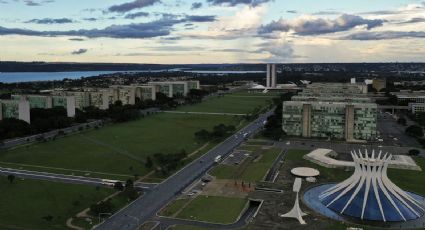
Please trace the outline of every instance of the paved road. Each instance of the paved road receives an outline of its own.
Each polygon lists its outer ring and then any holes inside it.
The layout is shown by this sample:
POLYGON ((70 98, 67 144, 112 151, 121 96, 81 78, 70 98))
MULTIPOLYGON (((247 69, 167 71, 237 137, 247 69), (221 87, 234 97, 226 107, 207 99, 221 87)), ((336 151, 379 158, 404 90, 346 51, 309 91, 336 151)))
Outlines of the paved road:
MULTIPOLYGON (((397 123, 397 121, 390 114, 386 113, 378 113, 378 122, 377 127, 380 134, 380 138, 384 141, 378 145, 399 146, 420 147, 420 145, 415 138, 405 135, 405 129, 409 126, 403 126, 397 123)), ((408 125, 412 125, 412 122, 408 121, 408 125)))
MULTIPOLYGON (((106 186, 103 181, 99 178, 94 178, 78 176, 67 175, 33 171, 13 169, 7 168, 0 168, 0 175, 7 176, 11 174, 21 178, 35 179, 52 181, 55 182, 59 182, 75 184, 80 184, 96 186, 106 186)), ((149 190, 154 189, 157 184, 144 183, 136 182, 134 185, 135 187, 140 189, 149 190)))
MULTIPOLYGON (((95 228, 99 230, 132 230, 137 229, 144 222, 148 220, 152 217, 165 205, 174 198, 182 191, 194 181, 201 178, 207 170, 209 170, 214 164, 214 159, 221 154, 224 158, 233 151, 232 150, 242 143, 244 140, 240 134, 237 138, 233 135, 198 159, 194 161, 143 196, 139 198, 125 208, 121 210, 108 219, 103 223, 95 228)), ((252 134, 258 131, 263 127, 263 122, 272 114, 272 110, 267 113, 262 115, 256 120, 241 130, 242 133, 250 133, 252 134)))

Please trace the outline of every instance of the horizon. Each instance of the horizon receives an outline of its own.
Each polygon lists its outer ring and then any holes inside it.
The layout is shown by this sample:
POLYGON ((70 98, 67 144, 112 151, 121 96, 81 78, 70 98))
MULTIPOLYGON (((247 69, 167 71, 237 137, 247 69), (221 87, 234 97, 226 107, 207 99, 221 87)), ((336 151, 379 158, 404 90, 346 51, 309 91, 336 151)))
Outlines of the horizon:
POLYGON ((377 0, 371 3, 365 0, 354 2, 335 2, 328 0, 287 2, 268 0, 196 0, 184 1, 134 0, 87 1, 75 6, 68 0, 0 0, 0 43, 0 60, 5 61, 33 62, 122 63, 171 64, 251 64, 272 62, 281 63, 395 63, 425 62, 425 32, 425 2, 418 0, 403 1, 399 0, 377 0))

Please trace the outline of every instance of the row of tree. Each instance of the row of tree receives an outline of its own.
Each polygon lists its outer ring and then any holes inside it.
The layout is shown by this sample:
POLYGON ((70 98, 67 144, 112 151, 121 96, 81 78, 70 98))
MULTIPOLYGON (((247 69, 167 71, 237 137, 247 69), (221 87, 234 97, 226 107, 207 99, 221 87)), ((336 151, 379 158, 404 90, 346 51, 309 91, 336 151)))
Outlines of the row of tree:
POLYGON ((218 124, 220 125, 215 126, 212 131, 208 131, 204 129, 203 129, 199 131, 194 134, 196 139, 199 141, 204 142, 210 140, 221 140, 230 135, 234 132, 236 131, 236 127, 232 125, 227 126, 223 124, 218 124))

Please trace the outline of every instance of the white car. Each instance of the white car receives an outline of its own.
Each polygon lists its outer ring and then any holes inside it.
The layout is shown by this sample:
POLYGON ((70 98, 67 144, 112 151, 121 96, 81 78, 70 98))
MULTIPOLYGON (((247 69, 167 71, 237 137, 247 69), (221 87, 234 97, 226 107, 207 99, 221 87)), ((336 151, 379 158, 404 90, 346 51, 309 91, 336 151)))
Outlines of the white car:
POLYGON ((287 143, 286 141, 286 145, 290 145, 290 144, 289 140, 287 143))

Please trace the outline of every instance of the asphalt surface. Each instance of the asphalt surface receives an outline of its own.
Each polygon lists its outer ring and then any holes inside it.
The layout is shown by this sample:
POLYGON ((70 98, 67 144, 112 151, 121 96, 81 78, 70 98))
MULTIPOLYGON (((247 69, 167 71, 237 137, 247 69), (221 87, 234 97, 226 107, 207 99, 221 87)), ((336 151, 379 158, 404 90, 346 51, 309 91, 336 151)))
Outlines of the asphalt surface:
MULTIPOLYGON (((131 230, 138 229, 139 226, 151 218, 165 205, 181 193, 186 187, 190 185, 196 180, 200 179, 206 171, 213 167, 215 158, 220 155, 223 157, 227 157, 232 151, 244 141, 243 135, 233 135, 198 159, 194 161, 178 172, 170 177, 165 181, 158 185, 152 190, 136 200, 129 205, 113 215, 104 222, 96 227, 95 229, 102 230, 131 230)), ((273 113, 270 111, 262 115, 259 118, 242 129, 239 133, 250 133, 251 135, 258 131, 263 127, 263 122, 273 113)))
MULTIPOLYGON (((33 171, 13 169, 7 168, 0 168, 0 175, 6 176, 11 175, 15 175, 16 177, 23 178, 32 179, 45 180, 54 182, 58 182, 74 184, 79 184, 95 186, 112 187, 104 183, 101 178, 94 178, 78 176, 67 175, 33 171)), ((144 183, 136 182, 133 187, 144 190, 150 190, 154 188, 157 184, 144 183)), ((122 181, 122 183, 126 183, 122 181)))
POLYGON ((396 119, 388 113, 378 113, 378 119, 377 128, 379 132, 379 139, 383 140, 379 143, 378 141, 379 145, 396 146, 400 146, 419 147, 420 149, 420 144, 412 137, 406 135, 405 130, 408 126, 413 124, 409 120, 407 126, 403 126, 397 123, 396 119))

